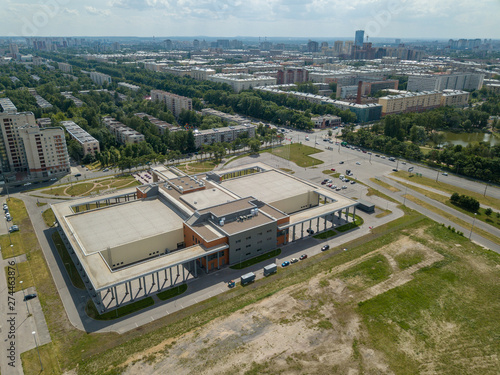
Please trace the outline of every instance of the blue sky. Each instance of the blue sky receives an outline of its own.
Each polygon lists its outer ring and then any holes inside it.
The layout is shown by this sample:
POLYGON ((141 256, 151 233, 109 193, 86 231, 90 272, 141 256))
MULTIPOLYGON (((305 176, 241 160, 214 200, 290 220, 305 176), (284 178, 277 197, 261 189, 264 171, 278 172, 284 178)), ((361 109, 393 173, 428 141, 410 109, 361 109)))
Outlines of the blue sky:
POLYGON ((211 36, 312 37, 317 38, 352 37, 356 29, 364 29, 370 37, 413 38, 500 38, 500 26, 498 20, 500 13, 500 0, 265 0, 46 0, 2 0, 2 11, 0 15, 0 35, 35 36, 194 36, 202 35, 211 36))

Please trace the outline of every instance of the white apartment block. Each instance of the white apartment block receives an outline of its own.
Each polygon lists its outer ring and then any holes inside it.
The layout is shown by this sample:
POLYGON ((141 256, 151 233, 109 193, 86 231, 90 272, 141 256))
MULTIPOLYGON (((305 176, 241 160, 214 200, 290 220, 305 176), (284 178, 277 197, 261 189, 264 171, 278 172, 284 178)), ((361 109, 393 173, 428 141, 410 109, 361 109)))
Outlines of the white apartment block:
POLYGON ((104 117, 103 122, 106 128, 114 135, 118 143, 125 144, 137 144, 141 142, 146 141, 144 135, 140 133, 135 130, 128 127, 127 126, 111 117, 104 117))
POLYGON ((378 104, 382 106, 382 116, 386 115, 407 112, 417 112, 439 107, 441 104, 442 93, 437 91, 423 91, 425 92, 411 93, 406 93, 397 95, 387 96, 379 98, 378 104))
POLYGON ((178 95, 164 91, 160 90, 151 90, 151 100, 156 101, 162 102, 162 103, 166 104, 168 110, 172 112, 174 116, 178 117, 183 109, 188 110, 192 110, 192 99, 178 95))
POLYGON ((467 73, 455 73, 444 75, 437 74, 433 75, 410 75, 408 81, 407 90, 416 92, 425 91, 435 91, 433 90, 442 91, 447 89, 456 90, 476 90, 481 88, 484 80, 484 75, 476 73, 467 73))
POLYGON ((229 84, 235 92, 238 92, 260 86, 264 86, 276 85, 277 79, 272 77, 264 76, 254 76, 250 74, 215 74, 206 78, 210 81, 229 84))
POLYGON ((0 98, 0 106, 1 112, 8 112, 15 113, 17 112, 17 108, 9 98, 0 98))
POLYGON ((241 125, 225 127, 221 128, 216 128, 204 130, 194 130, 195 144, 198 149, 204 144, 211 144, 221 142, 227 142, 229 143, 235 140, 241 134, 248 134, 248 137, 251 138, 255 137, 256 127, 255 125, 245 124, 246 125, 241 125))
POLYGON ((207 80, 209 76, 216 74, 216 70, 209 68, 193 68, 191 71, 191 77, 197 80, 207 80))
POLYGON ((141 88, 139 86, 131 84, 124 82, 120 82, 119 81, 118 86, 123 87, 129 89, 133 91, 137 91, 141 88))
POLYGON ((64 136, 64 132, 62 128, 40 128, 36 123, 34 114, 30 112, 15 113, 11 112, 2 112, 0 115, 0 127, 1 131, 0 144, 0 159, 2 170, 5 174, 21 172, 27 172, 33 177, 46 177, 55 174, 65 174, 70 172, 69 159, 64 136))
POLYGON ((92 136, 78 125, 72 121, 62 121, 61 123, 72 139, 76 140, 82 147, 83 151, 84 157, 88 154, 95 155, 96 152, 100 152, 99 142, 92 136))
POLYGON ((65 73, 72 73, 72 66, 70 64, 66 63, 58 62, 58 66, 59 70, 60 70, 65 73))
POLYGON ((111 78, 109 75, 97 72, 90 72, 90 77, 93 82, 98 85, 101 85, 105 82, 109 84, 111 84, 111 78))

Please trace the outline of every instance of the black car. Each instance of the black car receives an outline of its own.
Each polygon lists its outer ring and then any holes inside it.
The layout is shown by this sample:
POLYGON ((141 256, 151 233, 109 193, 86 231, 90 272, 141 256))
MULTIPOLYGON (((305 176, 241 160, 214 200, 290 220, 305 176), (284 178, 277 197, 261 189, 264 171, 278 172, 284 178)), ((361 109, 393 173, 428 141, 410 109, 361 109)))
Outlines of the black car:
POLYGON ((325 251, 329 249, 331 247, 328 245, 324 245, 321 249, 321 251, 325 251))
POLYGON ((29 294, 25 295, 24 299, 23 300, 23 301, 27 301, 35 298, 38 296, 34 293, 33 294, 29 294))
POLYGON ((305 231, 311 235, 315 234, 314 233, 314 230, 313 230, 310 228, 309 228, 305 231))

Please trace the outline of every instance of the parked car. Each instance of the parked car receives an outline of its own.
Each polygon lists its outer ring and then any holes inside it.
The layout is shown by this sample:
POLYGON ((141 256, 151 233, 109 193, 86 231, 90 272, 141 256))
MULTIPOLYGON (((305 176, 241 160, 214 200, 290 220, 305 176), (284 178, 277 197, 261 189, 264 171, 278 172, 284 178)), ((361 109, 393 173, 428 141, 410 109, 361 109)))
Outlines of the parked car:
POLYGON ((339 191, 342 189, 339 187, 334 190, 339 191))
POLYGON ((54 177, 55 178, 51 178, 50 181, 57 181, 58 179, 54 177))
POLYGON ((14 232, 19 231, 19 229, 18 225, 14 225, 9 228, 9 232, 12 232, 10 233, 14 232))
POLYGON ((299 258, 299 260, 303 260, 307 258, 308 257, 307 254, 302 254, 299 258))
POLYGON ((108 168, 105 168, 101 171, 106 172, 110 171, 109 170, 108 168))
POLYGON ((350 182, 351 184, 352 185, 356 183, 357 182, 353 180, 353 181, 350 182))
POLYGON ((357 163, 356 161, 356 165, 360 165, 362 164, 358 161, 357 163))
POLYGON ((380 155, 379 154, 375 154, 375 157, 380 157, 380 155))
POLYGON ((347 187, 348 186, 344 185, 343 184, 342 189, 347 189, 347 187))
POLYGON ((331 171, 335 172, 337 170, 335 168, 331 168, 331 171))
POLYGON ((336 189, 337 187, 337 185, 332 185, 331 187, 332 189, 336 189))
POLYGON ((310 229, 312 228, 307 228, 306 231, 308 233, 311 235, 314 234, 314 230, 310 229))
POLYGON ((448 173, 445 172, 441 174, 444 176, 448 176, 448 173))
POLYGON ((233 288, 235 286, 235 282, 234 280, 230 280, 228 283, 228 286, 229 288, 233 288))
POLYGON ((340 161, 339 164, 344 164, 344 161, 340 161))
POLYGON ((324 245, 321 249, 321 251, 325 251, 329 249, 331 247, 328 245, 324 245))
POLYGON ((28 182, 23 185, 24 186, 30 186, 31 184, 32 183, 28 182))
POLYGON ((24 296, 23 301, 27 301, 35 298, 38 296, 34 293, 32 294, 28 294, 24 296))
POLYGON ((398 169, 394 168, 393 167, 392 171, 397 172, 398 172, 398 169))
POLYGON ((282 267, 286 267, 290 265, 290 262, 288 261, 284 261, 281 265, 282 267))
POLYGON ((321 184, 324 185, 328 182, 326 181, 322 181, 321 184))
POLYGON ((75 173, 75 177, 80 177, 83 175, 81 173, 77 173, 76 175, 75 173))
POLYGON ((11 213, 7 213, 5 217, 7 221, 11 221, 12 219, 11 215, 9 214, 11 213))
POLYGON ((407 163, 403 161, 404 162, 401 162, 402 165, 406 165, 407 163))
POLYGON ((298 259, 296 258, 292 258, 290 261, 291 264, 298 262, 298 259))

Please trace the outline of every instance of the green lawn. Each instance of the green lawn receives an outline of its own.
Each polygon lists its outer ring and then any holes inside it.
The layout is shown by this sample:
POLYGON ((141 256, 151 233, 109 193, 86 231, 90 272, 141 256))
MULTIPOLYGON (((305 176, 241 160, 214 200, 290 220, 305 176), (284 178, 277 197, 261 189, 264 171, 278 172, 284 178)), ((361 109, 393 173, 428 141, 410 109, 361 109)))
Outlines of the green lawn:
POLYGON ((14 276, 16 281, 15 287, 15 291, 21 290, 21 286, 22 285, 22 289, 26 289, 30 287, 34 286, 34 282, 28 262, 22 262, 12 266, 6 266, 5 271, 6 277, 14 276), (24 282, 20 285, 20 281, 24 282))
POLYGON ((410 178, 410 173, 401 170, 390 174, 407 180, 412 182, 430 187, 444 192, 445 195, 451 196, 454 192, 465 195, 470 196, 478 200, 482 204, 493 208, 500 211, 500 199, 493 198, 488 196, 484 197, 483 194, 474 192, 469 190, 451 185, 446 183, 446 176, 439 175, 438 182, 437 180, 425 177, 417 177, 414 173, 410 178))
POLYGON ((216 164, 212 161, 203 161, 199 162, 195 162, 184 164, 177 166, 178 169, 188 174, 192 175, 205 172, 212 171, 216 166, 216 164))
POLYGON ((409 249, 405 251, 394 256, 394 260, 395 260, 399 268, 402 270, 406 269, 414 265, 419 263, 423 260, 425 256, 423 252, 417 249, 409 249))
MULTIPOLYGON (((356 215, 355 220, 354 222, 350 222, 334 229, 339 232, 345 232, 352 229, 362 225, 364 222, 364 221, 360 216, 356 215)), ((349 217, 352 217, 352 214, 349 214, 349 217)))
POLYGON ((295 143, 294 144, 277 147, 272 149, 268 149, 263 152, 269 152, 284 159, 294 162, 297 166, 306 168, 307 167, 311 167, 316 165, 323 164, 323 161, 314 158, 308 155, 310 155, 321 152, 323 151, 306 145, 295 143))
POLYGON ((48 227, 52 227, 55 221, 55 216, 53 212, 52 208, 46 209, 48 210, 43 211, 42 216, 44 220, 44 221, 48 227))
POLYGON ((277 257, 281 252, 280 248, 277 249, 272 251, 253 258, 247 260, 236 264, 230 267, 232 269, 243 269, 250 266, 261 262, 265 260, 277 257))
POLYGON ((319 239, 327 239, 332 237, 338 234, 335 231, 331 229, 324 232, 315 235, 312 237, 319 239))
POLYGON ((75 287, 80 289, 85 290, 85 285, 78 272, 69 254, 67 249, 62 240, 58 232, 54 232, 52 235, 52 239, 56 247, 57 251, 63 262, 67 273, 69 275, 72 282, 75 287))
POLYGON ((154 301, 152 297, 147 297, 140 300, 123 306, 113 311, 110 311, 103 314, 99 314, 93 302, 89 299, 86 306, 85 310, 88 316, 94 319, 99 320, 113 320, 124 316, 141 310, 150 306, 154 305, 154 301))
POLYGON ((388 279, 392 272, 390 264, 385 256, 378 254, 348 269, 340 274, 341 277, 346 280, 346 281, 352 289, 359 290, 365 289, 388 279))
POLYGON ((182 294, 186 291, 188 287, 187 284, 182 284, 178 286, 164 291, 157 294, 157 296, 159 299, 164 301, 182 294))
POLYGON ((2 257, 5 259, 26 253, 32 248, 38 245, 38 241, 23 201, 16 198, 10 198, 8 201, 9 210, 13 219, 8 224, 9 227, 14 224, 18 225, 20 230, 10 234, 10 239, 8 234, 0 236, 0 244, 2 251, 2 257), (12 241, 13 246, 10 245, 12 241))

